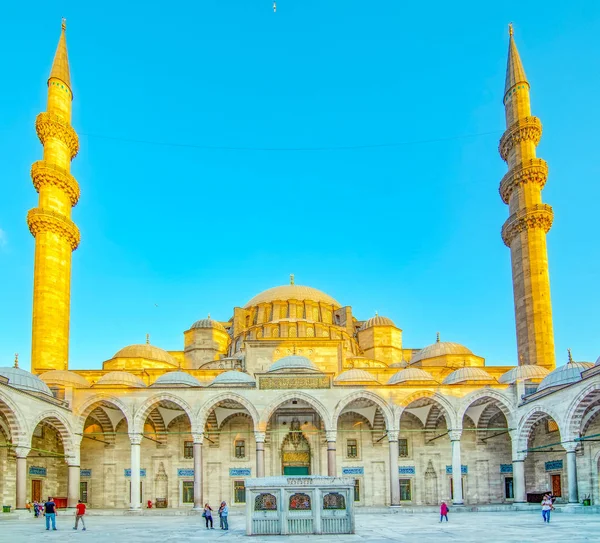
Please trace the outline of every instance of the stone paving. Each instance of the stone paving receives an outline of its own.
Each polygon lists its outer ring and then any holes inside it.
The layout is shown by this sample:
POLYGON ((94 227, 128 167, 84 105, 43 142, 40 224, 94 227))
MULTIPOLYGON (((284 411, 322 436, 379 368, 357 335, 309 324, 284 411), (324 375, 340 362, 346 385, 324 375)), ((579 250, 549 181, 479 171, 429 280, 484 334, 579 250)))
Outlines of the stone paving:
POLYGON ((600 526, 600 516, 565 513, 555 514, 550 524, 544 524, 539 513, 514 512, 449 514, 450 522, 440 524, 437 514, 356 514, 356 535, 245 537, 245 518, 241 515, 232 516, 230 520, 231 531, 206 530, 200 516, 89 516, 87 532, 72 530, 74 517, 66 513, 58 516, 58 531, 45 532, 44 519, 27 518, 0 522, 0 541, 11 543, 38 541, 132 543, 155 541, 161 543, 188 541, 239 541, 245 539, 251 542, 305 541, 308 537, 311 541, 367 541, 371 543, 395 541, 424 543, 446 541, 477 543, 495 541, 506 543, 540 541, 567 541, 571 543, 599 540, 600 526))

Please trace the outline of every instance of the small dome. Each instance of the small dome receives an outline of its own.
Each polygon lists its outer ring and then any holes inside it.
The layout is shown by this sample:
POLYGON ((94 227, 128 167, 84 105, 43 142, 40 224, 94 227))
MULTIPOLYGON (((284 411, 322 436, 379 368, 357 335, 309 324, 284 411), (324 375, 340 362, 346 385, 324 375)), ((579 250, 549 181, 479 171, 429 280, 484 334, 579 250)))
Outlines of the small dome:
POLYGON ((518 381, 531 380, 540 380, 546 377, 550 373, 549 370, 541 366, 535 365, 521 365, 523 366, 518 366, 506 372, 498 379, 499 383, 506 384, 513 384, 518 381))
POLYGON ((251 299, 244 307, 247 308, 263 303, 269 303, 275 301, 281 301, 294 300, 303 301, 307 300, 317 302, 321 302, 328 305, 332 305, 337 307, 341 307, 339 303, 330 296, 319 290, 311 287, 291 284, 271 288, 260 293, 251 299))
POLYGON ((272 364, 268 370, 268 372, 274 372, 284 370, 306 370, 316 372, 320 371, 313 363, 313 362, 304 356, 294 355, 290 355, 280 359, 272 364))
POLYGON ((395 326, 394 322, 390 319, 386 317, 377 315, 364 322, 360 328, 360 330, 364 330, 376 326, 395 326))
POLYGON ((227 371, 216 376, 209 386, 229 386, 236 385, 255 386, 255 379, 247 373, 239 371, 231 370, 232 371, 227 371))
POLYGON ((85 378, 74 372, 66 370, 51 370, 40 375, 39 378, 48 384, 77 388, 90 388, 91 386, 89 382, 85 378))
POLYGON ((494 378, 481 368, 475 367, 464 367, 450 373, 443 381, 443 385, 450 385, 471 382, 497 382, 494 378))
POLYGON ((38 377, 25 370, 15 367, 2 367, 0 370, 0 375, 5 377, 9 380, 8 385, 17 389, 29 392, 45 394, 49 396, 54 396, 46 383, 38 377))
POLYGON ((112 358, 143 358, 155 361, 163 362, 177 367, 178 363, 176 359, 164 350, 148 343, 144 344, 135 344, 127 346, 118 351, 112 358))
POLYGON ((123 371, 112 371, 102 376, 96 383, 96 385, 107 386, 124 386, 138 388, 143 388, 147 386, 140 378, 130 373, 123 371))
POLYGON ((377 379, 370 373, 364 370, 360 369, 353 369, 342 372, 338 377, 337 376, 334 380, 335 383, 341 383, 364 382, 371 382, 378 383, 377 379))
POLYGON ((183 371, 172 371, 159 376, 150 387, 198 387, 202 385, 198 379, 191 375, 183 371))
POLYGON ((191 329, 216 329, 221 331, 226 332, 225 327, 219 322, 212 319, 208 316, 207 318, 196 321, 191 327, 191 329))
POLYGON ((473 355, 472 351, 460 344, 451 342, 442 342, 438 341, 422 349, 415 354, 411 360, 411 364, 427 359, 445 355, 473 355))
POLYGON ((436 382, 431 374, 419 368, 408 368, 397 372, 390 378, 387 384, 392 385, 402 384, 406 383, 415 382, 436 382))
POLYGON ((557 368, 544 378, 538 387, 537 391, 573 383, 580 381, 582 372, 594 366, 594 364, 590 362, 577 362, 573 361, 557 368))

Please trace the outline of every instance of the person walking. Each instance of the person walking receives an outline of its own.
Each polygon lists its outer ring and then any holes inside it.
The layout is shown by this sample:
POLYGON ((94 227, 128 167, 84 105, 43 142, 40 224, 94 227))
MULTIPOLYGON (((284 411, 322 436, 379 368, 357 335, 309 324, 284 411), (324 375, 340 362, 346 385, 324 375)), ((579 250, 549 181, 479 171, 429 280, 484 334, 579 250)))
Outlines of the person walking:
POLYGON ((550 521, 550 513, 554 508, 552 502, 552 500, 548 494, 545 494, 541 503, 542 507, 542 513, 543 521, 549 523, 550 521))
POLYGON ((228 530, 228 507, 225 501, 222 501, 219 509, 219 513, 221 521, 221 528, 225 530, 228 530))
POLYGON ((38 502, 35 500, 34 499, 33 505, 34 515, 36 518, 39 517, 40 508, 38 502))
POLYGON ((72 528, 77 531, 79 522, 80 520, 82 524, 82 531, 86 531, 85 523, 83 518, 86 512, 86 505, 80 499, 76 507, 75 526, 72 528))
POLYGON ((204 507, 204 510, 202 515, 205 519, 206 523, 206 529, 208 529, 209 527, 209 522, 211 527, 209 528, 214 529, 213 522, 212 511, 213 511, 209 504, 207 502, 204 507))
POLYGON ((440 523, 442 522, 445 517, 446 522, 448 522, 448 515, 449 509, 445 501, 441 501, 440 512, 440 523))
POLYGON ((56 524, 56 505, 52 498, 53 497, 48 497, 48 501, 44 503, 44 511, 46 522, 46 530, 50 530, 50 522, 52 525, 52 529, 57 531, 56 524))

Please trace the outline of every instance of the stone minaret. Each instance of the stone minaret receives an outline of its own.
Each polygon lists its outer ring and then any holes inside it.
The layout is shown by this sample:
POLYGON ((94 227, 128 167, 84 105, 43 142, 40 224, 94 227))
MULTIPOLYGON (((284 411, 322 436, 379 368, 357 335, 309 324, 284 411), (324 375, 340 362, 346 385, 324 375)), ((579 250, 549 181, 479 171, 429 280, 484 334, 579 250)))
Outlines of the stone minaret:
POLYGON ((33 184, 39 194, 38 207, 30 210, 27 216, 27 222, 35 241, 33 313, 31 372, 38 373, 53 369, 68 369, 71 267, 71 254, 78 246, 80 239, 79 229, 71 220, 71 208, 76 205, 80 194, 78 183, 70 173, 70 162, 77 154, 79 146, 78 137, 71 124, 72 95, 66 41, 66 23, 63 18, 61 34, 48 81, 47 111, 39 114, 36 120, 36 132, 43 146, 43 160, 33 163, 31 171, 33 184))
POLYGON ((542 203, 541 193, 547 178, 547 165, 545 161, 536 157, 536 147, 541 139, 542 129, 540 119, 531 116, 530 101, 530 87, 514 41, 512 25, 509 25, 509 46, 504 101, 507 128, 500 141, 499 152, 503 160, 507 162, 509 170, 500 183, 500 194, 504 202, 509 205, 509 217, 502 227, 502 239, 511 251, 512 272, 519 364, 534 364, 553 369, 555 365, 555 358, 546 237, 554 219, 551 206, 542 203))

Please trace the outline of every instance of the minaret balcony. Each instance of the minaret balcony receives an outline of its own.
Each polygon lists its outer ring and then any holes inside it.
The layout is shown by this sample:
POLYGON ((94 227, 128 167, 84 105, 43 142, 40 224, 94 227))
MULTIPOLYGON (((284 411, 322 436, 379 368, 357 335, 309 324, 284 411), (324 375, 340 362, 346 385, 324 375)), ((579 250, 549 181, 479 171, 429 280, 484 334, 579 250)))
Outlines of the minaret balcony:
POLYGON ((80 242, 80 232, 76 225, 68 218, 56 212, 50 210, 38 208, 34 208, 29 211, 27 215, 27 224, 32 235, 36 237, 38 233, 45 232, 51 232, 56 234, 67 241, 70 245, 72 250, 76 249, 80 242))
POLYGON ((517 187, 527 183, 533 183, 538 185, 541 191, 546 183, 548 172, 547 162, 539 158, 534 158, 519 164, 508 172, 501 181, 499 191, 504 204, 508 204, 512 193, 517 187))
POLYGON ((39 139, 43 146, 49 138, 55 138, 63 142, 68 148, 71 154, 71 160, 77 155, 79 148, 79 142, 77 134, 70 124, 57 115, 53 115, 46 112, 41 112, 36 119, 36 131, 39 139))
POLYGON ((540 119, 531 115, 518 120, 507 129, 501 138, 499 144, 499 152, 502 159, 507 162, 510 151, 517 145, 526 141, 532 141, 537 146, 541 138, 542 132, 542 125, 540 119))
POLYGON ((532 229, 543 229, 545 234, 549 231, 552 225, 553 219, 553 212, 552 207, 546 204, 537 204, 528 207, 510 216, 504 224, 502 228, 502 238, 506 246, 510 247, 512 242, 521 232, 532 229))
POLYGON ((80 196, 80 188, 75 178, 63 168, 57 165, 42 160, 33 163, 31 170, 31 175, 34 187, 39 194, 40 188, 45 185, 51 185, 56 187, 68 195, 72 208, 76 205, 80 196))

